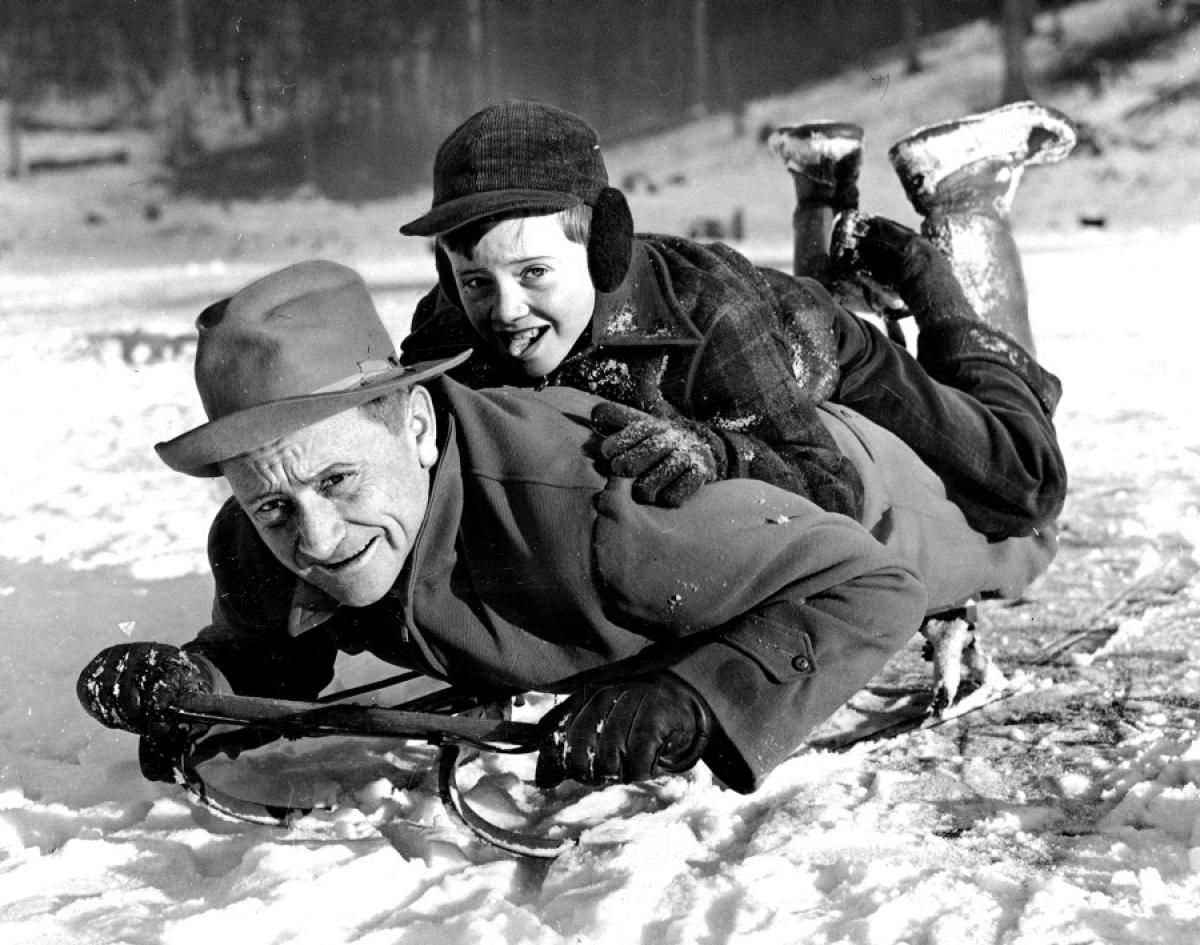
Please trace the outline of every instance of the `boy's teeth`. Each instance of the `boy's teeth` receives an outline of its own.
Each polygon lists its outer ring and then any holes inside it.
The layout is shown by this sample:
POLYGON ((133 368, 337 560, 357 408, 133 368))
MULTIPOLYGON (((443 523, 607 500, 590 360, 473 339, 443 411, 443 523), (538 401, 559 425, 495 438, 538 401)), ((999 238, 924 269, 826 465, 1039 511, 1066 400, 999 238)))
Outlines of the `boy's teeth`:
POLYGON ((510 356, 518 357, 535 341, 539 334, 540 329, 535 327, 511 334, 508 338, 507 343, 507 349, 510 356))

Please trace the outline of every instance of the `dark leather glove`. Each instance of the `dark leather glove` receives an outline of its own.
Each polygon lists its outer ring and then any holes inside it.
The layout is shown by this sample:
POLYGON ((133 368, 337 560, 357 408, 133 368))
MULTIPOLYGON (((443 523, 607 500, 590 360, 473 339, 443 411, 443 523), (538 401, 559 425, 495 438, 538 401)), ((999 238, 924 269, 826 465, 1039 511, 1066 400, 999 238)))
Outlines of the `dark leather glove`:
POLYGON ((162 734, 152 735, 143 735, 139 740, 138 760, 141 773, 146 780, 172 783, 176 782, 176 769, 190 753, 192 748, 191 738, 188 728, 180 725, 162 734))
POLYGON ((717 434, 703 426, 660 418, 621 404, 605 402, 594 406, 591 417, 593 428, 605 437, 600 446, 600 452, 613 476, 634 478, 633 497, 639 502, 677 508, 705 483, 724 478, 726 467, 726 447, 717 434))
POLYGON ((145 735, 166 735, 174 726, 167 711, 181 693, 189 691, 211 692, 214 688, 213 675, 205 664, 192 659, 179 647, 157 643, 130 643, 111 647, 101 652, 88 663, 78 679, 76 690, 81 705, 94 718, 106 726, 145 735))
POLYGON ((699 761, 707 745, 713 725, 707 703, 689 684, 668 671, 575 693, 545 716, 541 724, 548 731, 551 744, 542 749, 538 759, 535 778, 539 787, 553 787, 569 778, 587 784, 630 783, 689 769, 699 761))
POLYGON ((833 253, 835 271, 848 278, 859 272, 886 288, 895 290, 922 327, 925 323, 952 318, 974 318, 972 309, 947 259, 932 242, 913 230, 885 218, 854 213, 839 222, 833 253))
POLYGON ((936 248, 917 232, 886 218, 857 213, 846 218, 845 231, 834 247, 834 263, 840 270, 859 270, 883 285, 898 288, 925 267, 928 256, 937 254, 936 248))

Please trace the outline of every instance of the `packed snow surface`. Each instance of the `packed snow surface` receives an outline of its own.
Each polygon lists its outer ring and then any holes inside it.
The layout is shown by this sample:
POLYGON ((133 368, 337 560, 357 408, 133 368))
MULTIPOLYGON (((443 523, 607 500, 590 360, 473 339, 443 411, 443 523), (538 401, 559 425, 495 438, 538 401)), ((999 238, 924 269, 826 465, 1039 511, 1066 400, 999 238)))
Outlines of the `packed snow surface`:
MULTIPOLYGON (((22 329, 19 318, 0 340, 0 394, 10 406, 0 421, 5 443, 0 522, 6 540, 0 594, 6 645, 0 660, 0 936, 6 943, 281 941, 310 942, 721 942, 896 943, 1029 942, 1196 943, 1200 930, 1200 689, 1195 624, 1200 598, 1191 582, 1121 624, 1102 646, 1062 665, 1009 667, 1020 702, 1068 693, 1103 705, 1133 690, 1138 702, 1111 732, 1081 722, 1072 706, 1056 702, 1061 719, 973 717, 841 752, 805 751, 779 768, 758 793, 745 798, 714 785, 705 769, 638 787, 564 788, 545 798, 531 787, 532 758, 489 756, 463 769, 469 801, 504 825, 547 835, 579 835, 579 842, 551 864, 525 861, 484 845, 449 819, 433 795, 428 748, 352 740, 312 742, 212 766, 212 778, 263 800, 284 789, 340 802, 286 830, 217 821, 195 811, 178 788, 141 779, 132 736, 102 729, 77 708, 73 681, 90 655, 121 640, 186 641, 207 612, 203 539, 223 488, 159 468, 151 444, 199 421, 186 350, 159 360, 148 342, 125 358, 116 342, 89 340, 86 329, 22 329), (1083 672, 1113 690, 1087 696, 1083 672), (1065 734, 1096 742, 1083 752, 1065 734)), ((1107 544, 1131 548, 1128 579, 1159 570, 1163 557, 1200 540, 1200 434, 1189 396, 1200 326, 1188 313, 1188 266, 1200 250, 1200 231, 1167 238, 1075 245, 1025 256, 1041 355, 1065 380, 1059 423, 1079 491, 1065 514, 1062 583, 1102 566, 1107 544)), ((339 686, 385 670, 347 660, 339 686)), ((548 704, 536 697, 517 712, 534 719, 548 704)), ((166 337, 187 326, 166 321, 146 328, 166 337)))

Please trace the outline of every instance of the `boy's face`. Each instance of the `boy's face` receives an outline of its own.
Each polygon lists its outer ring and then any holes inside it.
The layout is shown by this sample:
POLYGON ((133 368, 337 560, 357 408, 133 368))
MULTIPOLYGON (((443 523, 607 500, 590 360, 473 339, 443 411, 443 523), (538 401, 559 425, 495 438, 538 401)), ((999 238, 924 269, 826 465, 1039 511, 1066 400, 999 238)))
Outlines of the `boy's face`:
POLYGON ((235 497, 274 556, 293 573, 344 604, 361 608, 379 600, 391 589, 404 566, 422 524, 428 504, 431 469, 437 458, 435 417, 427 392, 416 386, 409 402, 402 432, 392 432, 357 410, 348 410, 283 437, 246 455, 221 464, 235 497))
POLYGON ((491 229, 474 248, 473 259, 448 251, 465 312, 476 331, 497 351, 530 377, 542 377, 559 366, 591 321, 596 296, 588 270, 586 247, 567 238, 555 214, 504 220, 491 229))

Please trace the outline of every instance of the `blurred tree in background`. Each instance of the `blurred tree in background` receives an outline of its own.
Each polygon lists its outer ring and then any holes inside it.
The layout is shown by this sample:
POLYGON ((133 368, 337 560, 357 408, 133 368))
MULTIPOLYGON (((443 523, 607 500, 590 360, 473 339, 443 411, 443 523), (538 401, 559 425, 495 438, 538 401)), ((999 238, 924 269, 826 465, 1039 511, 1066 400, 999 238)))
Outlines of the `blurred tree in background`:
MULTIPOLYGON (((511 97, 541 98, 577 111, 597 125, 610 142, 718 111, 738 115, 746 102, 864 62, 875 51, 902 44, 909 72, 920 70, 920 36, 981 17, 1032 17, 1032 0, 474 0, 0 0, 0 109, 27 128, 49 123, 91 128, 134 126, 154 131, 180 186, 219 196, 253 195, 308 184, 332 196, 379 197, 424 181, 436 143, 464 117, 490 101, 511 97)), ((1023 32, 1011 42, 1012 81, 1021 77, 1023 32)))
POLYGON ((1007 103, 1021 101, 1031 97, 1025 48, 1026 41, 1033 31, 1033 22, 1036 6, 1034 0, 1000 0, 999 14, 1004 56, 1004 80, 1001 101, 1007 103))

